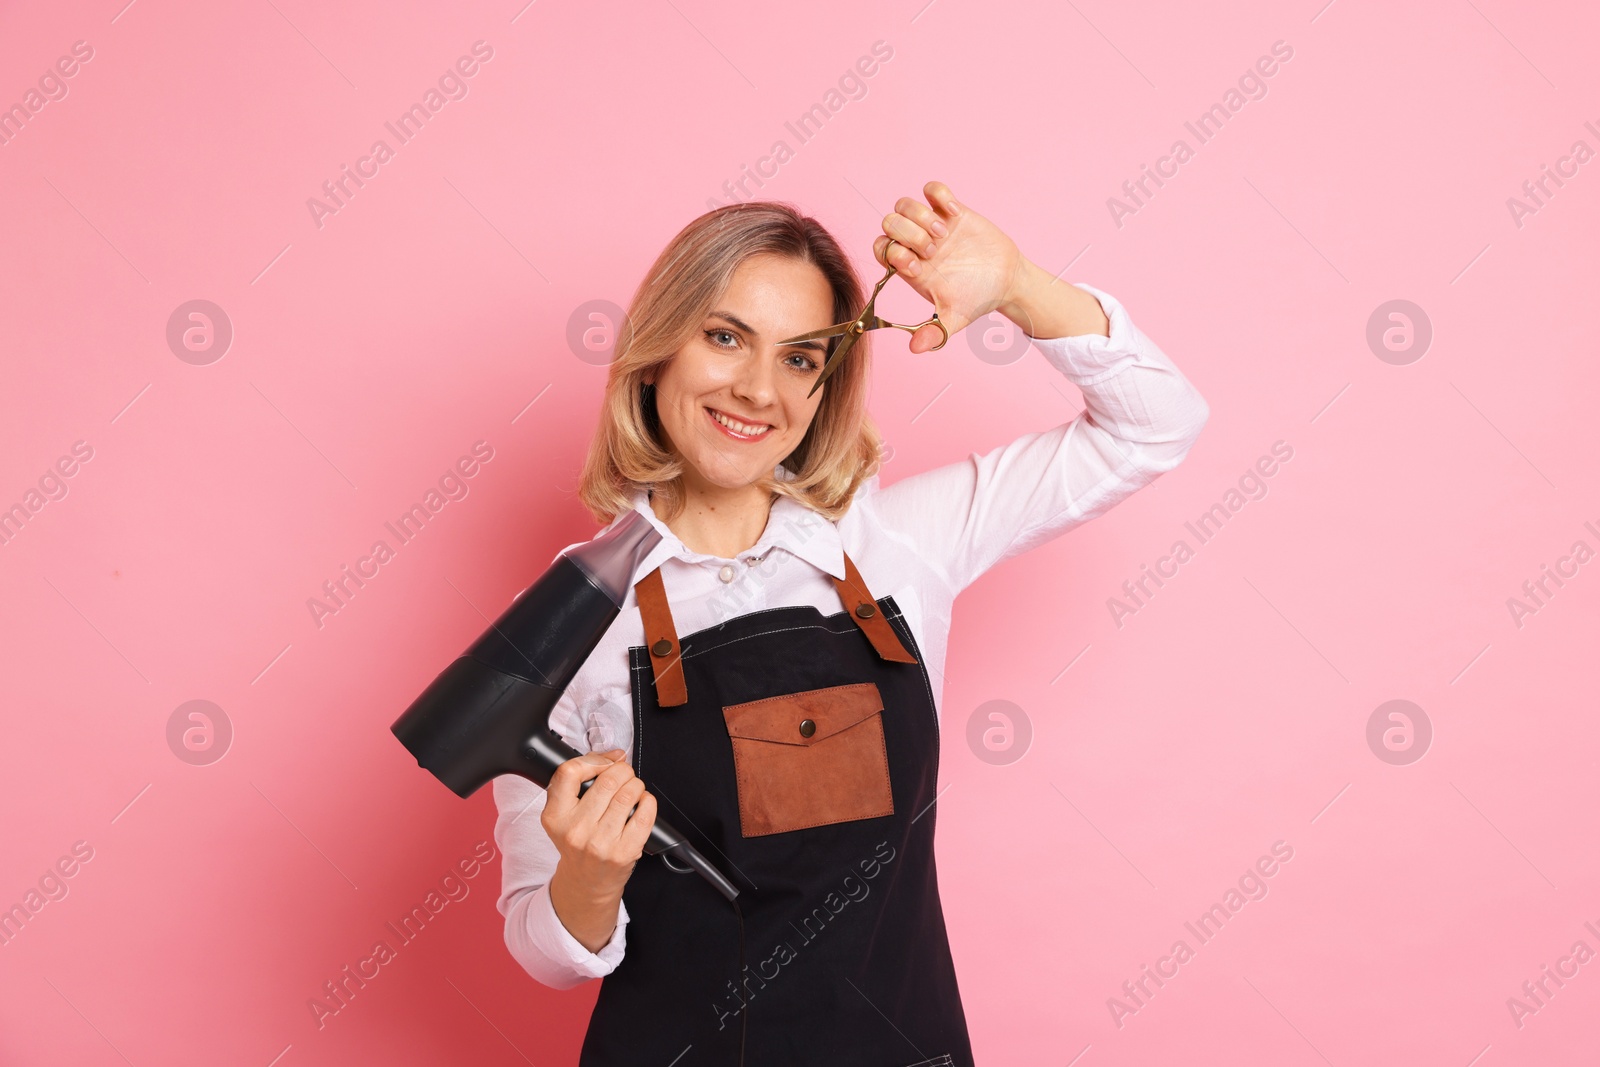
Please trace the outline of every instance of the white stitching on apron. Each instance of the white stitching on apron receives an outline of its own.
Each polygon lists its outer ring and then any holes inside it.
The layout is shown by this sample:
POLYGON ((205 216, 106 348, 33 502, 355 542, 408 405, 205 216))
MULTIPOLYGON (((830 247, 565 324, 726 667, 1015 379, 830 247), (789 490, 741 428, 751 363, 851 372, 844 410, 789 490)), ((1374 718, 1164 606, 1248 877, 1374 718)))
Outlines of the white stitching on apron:
MULTIPOLYGON (((630 684, 635 710, 635 719, 634 740, 635 756, 634 763, 636 776, 642 777, 643 766, 642 761, 642 705, 641 694, 642 686, 636 677, 630 684)), ((635 674, 642 673, 644 666, 632 668, 635 674)))
POLYGON ((940 748, 940 727, 937 705, 934 700, 924 658, 906 617, 899 610, 898 604, 894 602, 891 594, 884 597, 894 607, 890 617, 904 622, 906 635, 911 644, 913 653, 918 661, 934 720, 934 731, 936 758, 936 763, 939 758, 940 748))

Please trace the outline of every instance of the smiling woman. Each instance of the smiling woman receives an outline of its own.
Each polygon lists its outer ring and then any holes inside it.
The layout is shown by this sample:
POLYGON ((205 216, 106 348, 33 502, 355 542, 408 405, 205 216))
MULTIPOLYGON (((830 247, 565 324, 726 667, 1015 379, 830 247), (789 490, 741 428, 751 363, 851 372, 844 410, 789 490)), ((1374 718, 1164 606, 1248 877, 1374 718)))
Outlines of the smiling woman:
POLYGON ((942 680, 954 597, 987 570, 1100 514, 1183 459, 1207 417, 1204 400, 1107 292, 1060 282, 1023 256, 1006 233, 933 181, 923 201, 903 196, 875 239, 873 257, 901 281, 934 306, 935 317, 908 329, 915 354, 995 310, 1007 316, 1084 396, 1086 410, 969 459, 880 484, 881 436, 865 409, 872 332, 883 326, 835 238, 788 204, 760 202, 721 207, 689 223, 656 259, 629 307, 578 492, 609 537, 651 534, 627 568, 618 615, 551 708, 549 726, 571 745, 615 745, 564 761, 544 789, 513 773, 495 778, 506 946, 533 977, 559 990, 603 976, 578 1063, 583 1067, 646 1063, 798 1065, 820 1063, 972 1065, 974 1061, 934 869, 942 680), (696 849, 716 861, 739 891, 733 900, 679 877, 668 853, 641 862, 660 798, 696 849), (862 856, 882 845, 894 872, 857 897, 837 892, 862 856))

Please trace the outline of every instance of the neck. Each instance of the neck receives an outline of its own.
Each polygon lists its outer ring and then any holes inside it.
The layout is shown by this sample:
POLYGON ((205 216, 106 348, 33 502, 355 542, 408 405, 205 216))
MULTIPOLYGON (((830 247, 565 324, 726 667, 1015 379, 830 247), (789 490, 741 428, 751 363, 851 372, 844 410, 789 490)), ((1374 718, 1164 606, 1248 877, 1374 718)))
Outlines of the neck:
POLYGON ((694 485, 685 481, 685 506, 678 516, 666 525, 690 551, 725 558, 733 558, 754 545, 765 531, 770 514, 773 495, 754 484, 731 489, 712 485, 694 485))

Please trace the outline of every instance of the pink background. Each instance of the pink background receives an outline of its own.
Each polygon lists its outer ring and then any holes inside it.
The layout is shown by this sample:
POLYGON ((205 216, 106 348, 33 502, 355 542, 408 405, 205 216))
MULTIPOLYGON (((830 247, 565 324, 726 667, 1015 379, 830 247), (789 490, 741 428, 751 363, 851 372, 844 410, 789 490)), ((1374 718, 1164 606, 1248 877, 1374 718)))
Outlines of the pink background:
MULTIPOLYGON (((1207 397, 1212 420, 1185 464, 1098 522, 996 568, 961 599, 945 683, 940 852, 944 901, 976 1052, 981 1063, 1579 1064, 1600 1010, 1600 961, 1592 960, 1519 1026, 1506 1001, 1600 926, 1595 705, 1600 566, 1592 560, 1518 627, 1506 602, 1600 523, 1594 282, 1600 163, 1588 163, 1519 227, 1506 202, 1600 124, 1593 7, 1506 3, 1113 4, 825 3, 794 11, 715 3, 174 4, 112 1, 0 12, 0 105, 18 101, 81 39, 94 54, 0 151, 3 202, 0 505, 18 503, 79 440, 94 454, 0 551, 5 691, 0 906, 19 904, 44 880, 67 887, 0 950, 0 1060, 8 1064, 572 1064, 599 982, 558 994, 528 979, 501 944, 498 857, 322 1029, 307 1004, 492 832, 490 790, 461 802, 415 765, 387 728, 415 694, 564 546, 595 531, 572 493, 606 371, 568 346, 567 320, 586 300, 625 302, 662 244, 783 138, 796 153, 760 191, 822 218, 864 265, 883 214, 935 177, 1008 230, 1035 262, 1115 294, 1207 397), (480 440, 494 455, 426 530, 319 629, 305 603, 480 440), (306 203, 480 39, 494 56, 337 214, 315 224, 306 203), (194 298, 219 304, 235 330, 230 349, 206 366, 179 360, 165 339, 169 316, 194 298), (234 730, 224 759, 191 766, 168 745, 168 719, 188 700, 214 701, 234 730), (966 745, 969 718, 991 699, 1017 704, 1035 733, 1023 758, 992 766, 966 745), (1424 758, 1396 766, 1367 745, 1368 717, 1394 698, 1416 703, 1434 731, 1424 758), (1379 360, 1365 338, 1374 309, 1400 298, 1424 309, 1433 344, 1405 366, 1379 360), (1279 840, 1294 854, 1207 945, 1184 929, 1279 840), (1184 130, 1279 40, 1294 54, 1206 145, 1184 130), (1184 530, 1280 440, 1294 453, 1207 545, 1184 530), (881 39, 894 53, 808 144, 785 130, 881 39), (1196 154, 1119 228, 1105 203, 1182 136, 1196 154), (1183 537, 1196 554, 1119 628, 1106 602, 1183 537), (1183 937, 1195 955, 1119 1027, 1107 1002, 1183 937), (81 840, 93 856, 59 884, 45 875, 81 840)), ((1035 351, 1005 366, 977 359, 966 337, 918 358, 884 335, 872 407, 895 451, 884 482, 1070 419, 1082 401, 1035 351)), ((926 305, 892 285, 880 310, 903 322, 926 305)))

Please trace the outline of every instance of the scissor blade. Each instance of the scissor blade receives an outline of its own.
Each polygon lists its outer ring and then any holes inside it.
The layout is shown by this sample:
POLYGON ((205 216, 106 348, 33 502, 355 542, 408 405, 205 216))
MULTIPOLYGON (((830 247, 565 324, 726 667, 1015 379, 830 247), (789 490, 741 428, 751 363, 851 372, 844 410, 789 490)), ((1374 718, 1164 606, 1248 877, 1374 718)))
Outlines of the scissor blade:
POLYGON ((799 335, 777 342, 779 346, 829 338, 844 334, 853 323, 843 323, 799 335))
POLYGON ((814 394, 839 365, 844 355, 851 349, 860 334, 847 334, 840 340, 833 353, 828 359, 823 370, 807 395, 808 398, 814 394))

